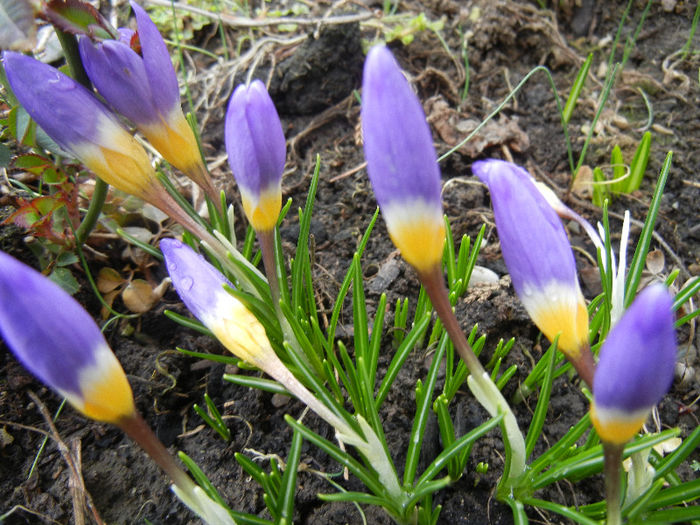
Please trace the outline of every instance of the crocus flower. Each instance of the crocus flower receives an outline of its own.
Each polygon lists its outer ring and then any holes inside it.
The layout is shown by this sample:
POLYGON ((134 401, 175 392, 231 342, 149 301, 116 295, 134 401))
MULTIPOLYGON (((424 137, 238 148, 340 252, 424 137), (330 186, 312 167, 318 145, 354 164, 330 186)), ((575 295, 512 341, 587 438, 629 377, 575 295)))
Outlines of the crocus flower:
POLYGON ((164 239, 159 243, 165 259, 167 269, 176 290, 182 300, 195 317, 201 321, 222 343, 230 351, 239 358, 264 370, 266 363, 272 356, 276 357, 268 339, 264 328, 251 312, 237 299, 225 290, 224 285, 231 285, 220 272, 187 245, 176 239, 164 239))
POLYGON ((6 74, 11 87, 20 103, 37 123, 60 147, 74 155, 88 168, 110 185, 151 202, 161 191, 154 171, 144 150, 105 107, 86 89, 69 77, 50 66, 22 54, 5 51, 3 57, 6 74))
POLYGON ((489 187, 494 214, 504 260, 510 273, 513 285, 528 313, 538 327, 551 342, 559 334, 558 348, 574 362, 580 358, 583 349, 588 347, 588 316, 586 306, 578 281, 574 256, 563 225, 553 209, 536 187, 532 178, 524 169, 511 163, 498 160, 476 161, 472 167, 473 172, 489 187))
POLYGON ((440 264, 445 238, 441 196, 440 173, 429 127, 421 105, 391 53, 385 46, 375 46, 369 52, 364 65, 361 114, 364 149, 369 177, 392 240, 403 256, 419 273, 428 271, 440 264))
POLYGON ((132 0, 131 5, 137 21, 138 33, 126 28, 119 29, 119 40, 106 40, 96 43, 86 36, 80 38, 79 49, 86 72, 98 91, 114 109, 131 120, 168 162, 186 174, 199 185, 216 201, 216 194, 201 157, 195 136, 182 112, 178 82, 167 48, 157 28, 142 8, 132 0))
POLYGON ((92 318, 70 295, 43 275, 5 253, 0 251, 0 332, 10 349, 21 363, 44 383, 64 397, 78 410, 92 419, 117 424, 136 415, 131 389, 122 368, 92 318))
POLYGON ((676 345, 671 297, 663 284, 653 284, 642 291, 608 335, 602 346, 593 384, 593 402, 591 406, 591 419, 602 441, 615 444, 623 444, 632 438, 641 428, 653 406, 658 403, 669 390, 673 377, 676 354, 676 345))
POLYGON ((240 190, 244 211, 250 223, 256 231, 271 231, 276 224, 281 208, 281 181, 286 155, 286 147, 284 133, 275 107, 263 83, 258 79, 247 85, 239 85, 235 90, 229 102, 225 124, 225 142, 229 163, 240 190))
POLYGON ((356 418, 365 436, 360 435, 346 422, 322 403, 288 370, 272 348, 262 325, 245 307, 241 302, 226 291, 224 287, 229 284, 225 277, 202 257, 185 244, 175 239, 163 239, 160 243, 169 275, 178 294, 193 315, 205 325, 229 351, 238 357, 259 368, 277 381, 335 429, 339 440, 355 446, 370 462, 389 493, 395 496, 401 492, 395 470, 374 431, 360 415, 356 418))

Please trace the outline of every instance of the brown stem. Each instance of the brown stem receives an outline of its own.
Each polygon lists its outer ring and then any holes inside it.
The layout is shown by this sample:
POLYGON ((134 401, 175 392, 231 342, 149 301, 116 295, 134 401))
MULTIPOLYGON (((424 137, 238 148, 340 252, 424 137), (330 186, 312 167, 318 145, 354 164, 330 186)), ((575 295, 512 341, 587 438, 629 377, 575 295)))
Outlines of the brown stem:
POLYGON ((593 355, 588 344, 580 348, 579 356, 575 358, 567 356, 580 377, 584 380, 591 391, 593 387, 593 380, 596 366, 593 355))
POLYGON ((195 487, 194 483, 188 475, 182 470, 162 443, 156 436, 140 414, 136 413, 134 416, 121 420, 117 425, 142 448, 181 490, 192 493, 195 487))
POLYGON ((418 276, 426 291, 455 348, 473 375, 478 376, 485 374, 485 370, 474 353, 466 338, 452 309, 440 266, 436 264, 433 268, 426 271, 419 271, 418 276))
POLYGON ((606 491, 607 511, 607 525, 617 525, 621 524, 620 500, 621 492, 621 462, 624 445, 603 442, 604 460, 604 470, 606 491))

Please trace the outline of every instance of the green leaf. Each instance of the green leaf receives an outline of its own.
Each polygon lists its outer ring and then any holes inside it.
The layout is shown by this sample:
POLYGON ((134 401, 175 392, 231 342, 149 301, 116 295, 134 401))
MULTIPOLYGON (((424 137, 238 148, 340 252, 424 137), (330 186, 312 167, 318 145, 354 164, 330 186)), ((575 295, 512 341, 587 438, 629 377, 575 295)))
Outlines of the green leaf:
POLYGON ((636 151, 630 167, 630 174, 626 182, 625 192, 629 193, 636 190, 640 187, 648 162, 650 154, 651 134, 648 130, 644 134, 636 151))
POLYGON ((610 191, 617 193, 621 193, 625 191, 627 181, 625 177, 625 171, 626 171, 623 157, 619 145, 615 145, 611 153, 611 164, 613 172, 613 182, 610 186, 610 191))
POLYGON ((590 53, 582 65, 572 86, 572 88, 562 113, 562 120, 565 125, 569 123, 574 109, 577 103, 579 96, 588 74, 593 58, 593 53, 590 53))
POLYGON ((68 268, 58 267, 49 275, 49 279, 58 285, 71 295, 74 295, 80 289, 80 285, 72 274, 68 268))

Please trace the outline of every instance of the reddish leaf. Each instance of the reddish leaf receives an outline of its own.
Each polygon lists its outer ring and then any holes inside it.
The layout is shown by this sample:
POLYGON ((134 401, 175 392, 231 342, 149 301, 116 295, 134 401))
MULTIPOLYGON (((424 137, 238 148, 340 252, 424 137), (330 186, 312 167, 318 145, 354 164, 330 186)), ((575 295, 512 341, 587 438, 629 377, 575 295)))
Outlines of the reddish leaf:
POLYGON ((45 5, 42 15, 45 19, 63 31, 74 34, 85 34, 94 40, 117 39, 117 32, 99 12, 91 5, 81 0, 51 0, 45 5))

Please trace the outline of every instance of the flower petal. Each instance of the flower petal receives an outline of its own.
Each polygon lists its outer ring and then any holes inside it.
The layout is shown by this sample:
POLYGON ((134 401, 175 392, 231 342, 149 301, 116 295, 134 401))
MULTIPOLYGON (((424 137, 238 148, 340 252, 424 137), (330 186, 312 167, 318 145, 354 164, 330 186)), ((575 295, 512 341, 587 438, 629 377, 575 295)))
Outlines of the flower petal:
POLYGON ((66 398, 77 409, 93 419, 115 423, 134 414, 135 409, 131 390, 121 367, 92 318, 71 296, 43 275, 0 251, 0 333, 18 360, 40 380, 66 398))

